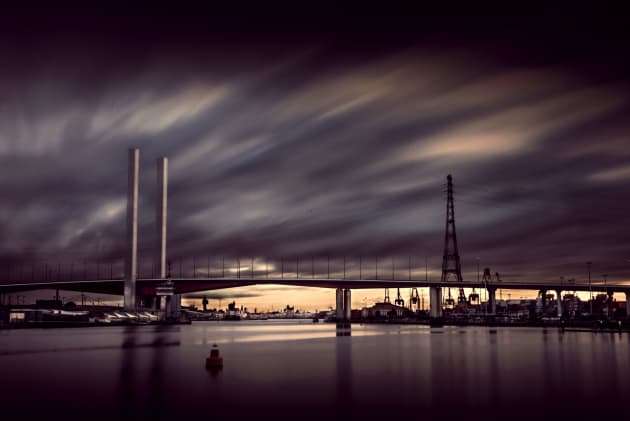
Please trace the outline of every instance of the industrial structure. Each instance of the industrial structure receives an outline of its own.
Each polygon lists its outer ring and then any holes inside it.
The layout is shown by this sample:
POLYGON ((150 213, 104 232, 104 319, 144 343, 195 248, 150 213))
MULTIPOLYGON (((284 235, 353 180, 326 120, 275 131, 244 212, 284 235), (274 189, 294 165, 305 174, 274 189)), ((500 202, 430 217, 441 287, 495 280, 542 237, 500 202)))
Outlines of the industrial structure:
MULTIPOLYGON (((452 175, 447 175, 447 194, 446 217, 445 234, 441 282, 448 282, 452 275, 456 281, 461 283, 463 280, 461 272, 461 264, 459 252, 455 225, 454 202, 452 175)), ((466 301, 463 287, 459 287, 459 292, 458 301, 461 303, 466 301)))

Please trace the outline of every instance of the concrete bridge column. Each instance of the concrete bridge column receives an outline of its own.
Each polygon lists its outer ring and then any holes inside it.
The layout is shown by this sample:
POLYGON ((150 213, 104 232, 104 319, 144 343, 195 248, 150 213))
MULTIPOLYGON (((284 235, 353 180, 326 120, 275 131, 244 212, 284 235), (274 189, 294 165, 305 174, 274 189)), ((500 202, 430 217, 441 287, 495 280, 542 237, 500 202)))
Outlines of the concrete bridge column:
POLYGON ((124 299, 124 308, 129 311, 133 311, 136 306, 136 288, 137 266, 137 244, 138 222, 138 199, 139 177, 139 149, 129 149, 128 174, 127 211, 126 244, 125 264, 124 299))
POLYGON ((490 314, 496 314, 496 288, 488 288, 488 293, 490 309, 490 314))
POLYGON ((167 319, 178 318, 181 310, 181 300, 182 294, 174 294, 171 296, 165 296, 164 305, 165 316, 167 319))
POLYGON ((155 260, 159 271, 159 278, 163 279, 166 278, 166 258, 167 224, 167 207, 168 173, 168 160, 165 156, 157 160, 157 178, 158 198, 156 206, 156 227, 157 239, 155 260))
POLYGON ((561 295, 562 290, 556 290, 557 298, 557 316, 561 318, 563 315, 563 307, 561 295))
POLYGON ((350 321, 351 319, 351 291, 349 288, 343 290, 343 295, 344 317, 344 321, 350 321))
POLYGON ((539 294, 541 295, 542 313, 544 316, 546 312, 547 303, 546 298, 547 291, 545 290, 539 290, 539 294))
POLYGON ((610 289, 606 290, 607 295, 606 308, 607 313, 606 313, 609 318, 612 316, 614 291, 610 289))
POLYGON ((341 288, 337 288, 336 293, 336 319, 338 320, 342 320, 344 315, 344 290, 341 288))
POLYGON ((440 287, 429 287, 430 305, 430 318, 442 318, 442 292, 440 287))
POLYGON ((173 317, 178 317, 181 310, 181 301, 182 295, 180 294, 174 294, 172 297, 171 304, 171 308, 173 315, 173 317))
MULTIPOLYGON (((157 159, 156 165, 157 169, 157 191, 156 214, 155 221, 156 237, 155 252, 154 260, 157 264, 158 274, 159 279, 166 279, 167 275, 166 260, 167 230, 167 206, 168 184, 168 160, 165 156, 157 159)), ((163 300, 160 296, 156 296, 156 302, 155 309, 164 311, 164 318, 174 318, 179 316, 181 300, 181 294, 174 296, 164 296, 163 300)))

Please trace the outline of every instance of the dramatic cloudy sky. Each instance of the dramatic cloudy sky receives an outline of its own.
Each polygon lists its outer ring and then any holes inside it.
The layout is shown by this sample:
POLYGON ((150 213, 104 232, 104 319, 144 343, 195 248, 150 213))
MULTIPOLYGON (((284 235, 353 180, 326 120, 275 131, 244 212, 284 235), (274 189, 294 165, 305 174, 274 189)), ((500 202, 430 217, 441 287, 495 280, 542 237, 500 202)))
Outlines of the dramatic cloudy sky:
MULTIPOLYGON (((443 245, 446 174, 454 175, 457 229, 465 279, 476 277, 476 258, 506 279, 586 278, 586 261, 593 261, 593 278, 619 282, 630 278, 630 201, 630 104, 626 34, 622 21, 562 17, 508 20, 435 18, 320 22, 301 19, 279 22, 273 18, 198 18, 191 19, 139 18, 111 19, 6 19, 2 32, 0 82, 0 261, 5 279, 10 265, 14 281, 19 267, 73 262, 122 267, 126 211, 127 149, 141 148, 141 202, 140 257, 144 265, 151 265, 155 192, 155 158, 170 157, 168 251, 170 260, 190 266, 193 255, 204 264, 209 255, 217 268, 219 257, 378 256, 389 262, 394 255, 403 266, 411 254, 415 273, 423 274, 426 255, 431 276, 438 277, 443 245)), ((306 301, 294 290, 281 300, 306 301)), ((273 295, 273 291, 257 288, 251 295, 273 295)))

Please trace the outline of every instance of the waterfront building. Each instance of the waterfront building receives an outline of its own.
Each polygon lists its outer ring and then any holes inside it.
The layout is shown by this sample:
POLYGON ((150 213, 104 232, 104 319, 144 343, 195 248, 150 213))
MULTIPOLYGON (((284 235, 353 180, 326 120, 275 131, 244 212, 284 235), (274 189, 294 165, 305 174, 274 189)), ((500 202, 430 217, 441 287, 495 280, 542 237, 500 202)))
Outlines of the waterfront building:
POLYGON ((408 309, 402 306, 397 305, 390 303, 375 303, 372 307, 368 308, 368 307, 363 308, 361 312, 361 317, 365 319, 384 319, 401 318, 405 316, 409 311, 408 309))

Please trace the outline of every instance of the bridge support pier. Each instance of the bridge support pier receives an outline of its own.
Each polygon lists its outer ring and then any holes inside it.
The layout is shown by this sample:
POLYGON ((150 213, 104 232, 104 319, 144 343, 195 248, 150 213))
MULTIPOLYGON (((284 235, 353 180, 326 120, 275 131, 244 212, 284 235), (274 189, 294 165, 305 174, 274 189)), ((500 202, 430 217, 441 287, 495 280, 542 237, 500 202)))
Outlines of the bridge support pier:
POLYGON ((351 291, 348 287, 348 289, 344 289, 343 297, 344 305, 344 321, 350 321, 351 319, 351 291))
POLYGON ((163 311, 165 319, 174 319, 178 318, 181 310, 181 294, 174 294, 169 296, 164 296, 164 299, 161 301, 159 309, 163 311))
POLYGON ((443 314, 442 313, 442 292, 441 287, 429 287, 430 303, 430 318, 441 318, 443 314))
POLYGON ((561 318, 563 315, 563 307, 561 295, 562 290, 556 290, 557 298, 557 316, 561 318))
POLYGON ((170 304, 170 317, 174 318, 178 318, 181 310, 181 294, 175 294, 171 297, 170 304))
POLYGON ((337 288, 336 293, 336 318, 338 321, 343 319, 344 315, 344 296, 343 289, 341 288, 337 288))
POLYGON ((139 149, 129 149, 128 164, 128 183, 127 206, 127 235, 126 233, 127 249, 125 259, 124 304, 125 310, 131 311, 135 310, 136 302, 137 253, 138 212, 139 165, 139 149))
POLYGON ((496 314, 496 288, 488 288, 488 298, 490 309, 490 314, 496 314))
POLYGON ((157 239, 155 260, 159 271, 159 278, 163 279, 166 278, 166 250, 167 228, 167 200, 168 178, 168 161, 167 157, 157 158, 157 178, 158 198, 156 206, 156 227, 157 239))
POLYGON ((547 296, 546 298, 547 292, 547 290, 541 289, 540 291, 539 289, 539 294, 541 297, 542 316, 546 314, 547 300, 547 296))
POLYGON ((351 290, 346 288, 337 288, 336 293, 336 319, 338 322, 342 321, 346 322, 351 320, 351 290))
MULTIPOLYGON (((156 163, 157 187, 156 218, 156 239, 157 239, 155 259, 159 271, 158 276, 161 279, 167 279, 166 245, 167 237, 167 206, 168 184, 168 160, 165 156, 157 159, 156 163)), ((164 311, 164 317, 167 319, 177 318, 179 315, 181 300, 181 295, 176 294, 171 296, 165 296, 161 303, 158 300, 156 308, 164 311)), ((170 285, 170 281, 165 282, 170 285)), ((158 295, 157 299, 161 298, 158 295)))
POLYGON ((606 307, 606 316, 610 318, 612 316, 613 306, 613 301, 614 291, 610 289, 607 289, 606 294, 607 294, 606 307))

